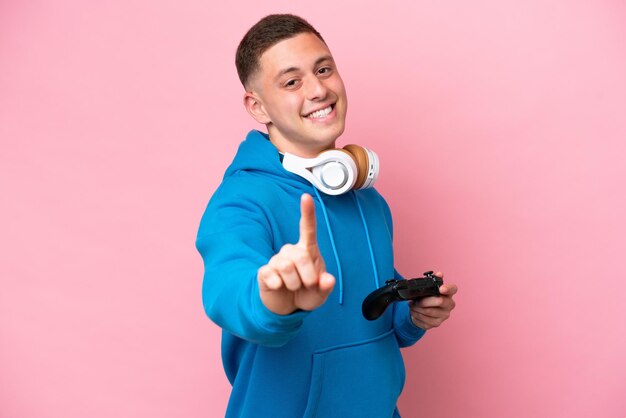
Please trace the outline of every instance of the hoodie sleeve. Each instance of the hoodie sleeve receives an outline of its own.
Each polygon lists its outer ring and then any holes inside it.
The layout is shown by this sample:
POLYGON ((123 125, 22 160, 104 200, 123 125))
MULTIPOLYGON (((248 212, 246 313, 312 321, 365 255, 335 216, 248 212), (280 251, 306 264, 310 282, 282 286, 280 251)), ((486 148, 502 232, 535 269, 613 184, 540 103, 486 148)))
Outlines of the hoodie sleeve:
POLYGON ((254 343, 270 346, 280 346, 285 344, 296 335, 307 312, 301 311, 288 315, 279 315, 269 311, 261 301, 257 280, 257 272, 260 267, 268 262, 275 252, 272 245, 272 233, 262 207, 241 191, 247 188, 233 186, 232 182, 222 184, 211 200, 201 220, 196 242, 196 246, 203 259, 204 265, 204 275, 202 289, 203 304, 205 311, 212 321, 229 333, 254 343))
MULTIPOLYGON (((400 347, 407 347, 413 345, 421 338, 422 338, 426 331, 416 326, 411 319, 408 302, 392 303, 393 313, 393 329, 400 347)), ((389 227, 389 231, 393 241, 393 222, 391 212, 389 206, 381 195, 386 220, 389 227)), ((404 276, 403 278, 394 267, 394 278, 398 280, 404 280, 404 276)))

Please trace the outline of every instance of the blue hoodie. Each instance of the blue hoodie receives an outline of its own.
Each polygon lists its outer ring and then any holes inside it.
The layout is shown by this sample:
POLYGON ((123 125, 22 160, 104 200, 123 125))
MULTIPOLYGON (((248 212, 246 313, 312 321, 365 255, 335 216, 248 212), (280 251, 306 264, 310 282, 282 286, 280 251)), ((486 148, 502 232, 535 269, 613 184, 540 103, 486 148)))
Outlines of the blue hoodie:
POLYGON ((221 184, 212 197, 201 220, 196 245, 204 261, 203 302, 206 313, 222 330, 222 356, 225 373, 233 386, 226 417, 397 417, 396 401, 404 385, 405 369, 399 348, 414 344, 425 333, 411 322, 407 303, 395 303, 376 321, 368 321, 362 316, 361 305, 366 296, 392 278, 401 278, 394 268, 392 242, 392 221, 388 205, 375 189, 353 191, 336 197, 320 193, 306 180, 285 170, 281 164, 279 152, 264 133, 252 130, 240 147, 221 184), (314 196, 317 221, 317 240, 328 271, 336 277, 336 284, 325 303, 314 311, 298 311, 289 315, 277 315, 268 310, 260 300, 256 271, 287 243, 295 243, 299 240, 300 197, 304 192, 314 196))

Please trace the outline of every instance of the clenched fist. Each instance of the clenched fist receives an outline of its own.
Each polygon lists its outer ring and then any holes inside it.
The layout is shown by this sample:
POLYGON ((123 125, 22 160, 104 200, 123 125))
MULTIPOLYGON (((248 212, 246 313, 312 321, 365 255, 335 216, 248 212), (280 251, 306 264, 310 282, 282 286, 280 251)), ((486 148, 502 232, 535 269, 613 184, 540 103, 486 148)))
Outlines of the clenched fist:
POLYGON ((284 315, 290 314, 299 309, 309 311, 315 309, 323 304, 334 287, 335 279, 330 273, 326 272, 325 264, 318 247, 316 236, 316 223, 314 202, 311 196, 304 193, 301 198, 300 238, 296 244, 287 244, 263 266, 258 271, 257 277, 260 291, 260 296, 263 303, 269 310, 277 314, 284 315))

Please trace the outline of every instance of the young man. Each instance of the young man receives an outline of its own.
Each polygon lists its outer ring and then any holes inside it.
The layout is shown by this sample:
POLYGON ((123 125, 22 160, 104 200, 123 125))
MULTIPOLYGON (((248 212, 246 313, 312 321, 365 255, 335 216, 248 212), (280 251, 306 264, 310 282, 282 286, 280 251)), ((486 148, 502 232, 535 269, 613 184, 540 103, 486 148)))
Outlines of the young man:
POLYGON ((335 142, 344 130, 347 102, 344 86, 330 51, 319 33, 303 19, 292 15, 269 15, 252 27, 240 43, 235 61, 245 91, 244 106, 256 121, 267 126, 267 134, 252 130, 242 143, 221 184, 210 201, 200 225, 196 245, 204 260, 203 303, 208 316, 223 329, 222 350, 224 370, 233 387, 226 416, 231 417, 398 417, 396 402, 404 383, 405 371, 399 348, 412 345, 430 328, 442 324, 454 306, 455 285, 445 284, 439 289, 443 296, 427 298, 415 303, 394 303, 375 321, 364 320, 361 309, 364 298, 391 278, 401 278, 394 268, 391 213, 384 199, 371 187, 339 194, 325 188, 350 171, 334 163, 319 171, 285 169, 289 161, 315 161, 318 154, 335 147, 335 142))

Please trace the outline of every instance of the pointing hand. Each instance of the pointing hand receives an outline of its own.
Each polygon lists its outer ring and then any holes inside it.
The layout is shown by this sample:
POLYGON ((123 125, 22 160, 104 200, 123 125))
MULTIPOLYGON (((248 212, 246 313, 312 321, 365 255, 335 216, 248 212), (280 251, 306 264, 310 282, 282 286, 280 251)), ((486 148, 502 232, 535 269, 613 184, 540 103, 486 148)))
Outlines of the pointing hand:
POLYGON ((334 287, 335 279, 330 273, 326 272, 325 264, 317 245, 315 209, 314 202, 311 196, 304 193, 301 198, 300 209, 301 213, 300 224, 300 237, 298 243, 284 245, 279 252, 270 259, 268 263, 260 268, 257 275, 261 300, 268 309, 276 314, 285 315, 292 313, 298 309, 310 311, 315 309, 323 304, 334 287))

